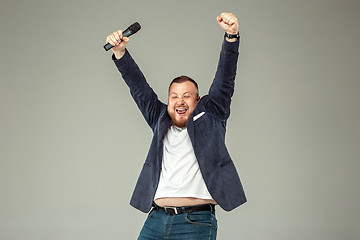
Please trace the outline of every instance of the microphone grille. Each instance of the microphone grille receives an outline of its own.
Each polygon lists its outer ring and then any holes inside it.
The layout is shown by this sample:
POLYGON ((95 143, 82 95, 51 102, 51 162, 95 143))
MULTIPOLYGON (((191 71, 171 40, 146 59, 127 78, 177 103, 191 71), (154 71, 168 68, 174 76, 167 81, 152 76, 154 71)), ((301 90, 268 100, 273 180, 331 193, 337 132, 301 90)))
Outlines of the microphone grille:
POLYGON ((135 33, 141 29, 141 25, 137 22, 135 22, 135 23, 131 25, 130 29, 132 33, 135 33))

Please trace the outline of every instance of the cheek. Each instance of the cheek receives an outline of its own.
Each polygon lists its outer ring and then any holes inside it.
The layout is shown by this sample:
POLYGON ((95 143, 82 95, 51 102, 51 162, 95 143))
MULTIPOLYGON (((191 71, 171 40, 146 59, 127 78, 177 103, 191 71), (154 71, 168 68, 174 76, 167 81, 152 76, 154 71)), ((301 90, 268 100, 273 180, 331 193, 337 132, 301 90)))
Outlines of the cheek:
POLYGON ((168 111, 173 111, 174 109, 174 103, 172 101, 168 101, 168 103, 167 107, 168 111))
POLYGON ((192 110, 194 110, 197 105, 197 101, 192 101, 188 103, 189 108, 192 110))
POLYGON ((168 101, 167 105, 170 106, 174 104, 172 102, 171 99, 168 99, 168 101))

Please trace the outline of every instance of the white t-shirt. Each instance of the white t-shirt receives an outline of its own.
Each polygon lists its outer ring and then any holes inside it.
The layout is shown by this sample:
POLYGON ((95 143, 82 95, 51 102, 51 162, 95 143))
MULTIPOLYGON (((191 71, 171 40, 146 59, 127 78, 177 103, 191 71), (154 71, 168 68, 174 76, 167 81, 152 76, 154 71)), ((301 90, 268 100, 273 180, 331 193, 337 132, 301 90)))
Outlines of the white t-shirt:
POLYGON ((168 131, 164 138, 163 155, 162 166, 159 183, 154 199, 166 197, 193 197, 203 199, 212 199, 212 198, 206 186, 199 168, 198 162, 195 155, 188 132, 186 127, 182 128, 172 125, 168 131))

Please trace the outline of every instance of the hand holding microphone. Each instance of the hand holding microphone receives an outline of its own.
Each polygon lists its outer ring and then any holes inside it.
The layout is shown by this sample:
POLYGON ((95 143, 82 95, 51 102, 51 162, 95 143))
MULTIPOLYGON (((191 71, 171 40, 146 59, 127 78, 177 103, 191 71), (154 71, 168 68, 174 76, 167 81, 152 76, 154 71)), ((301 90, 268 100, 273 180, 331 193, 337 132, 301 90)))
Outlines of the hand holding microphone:
POLYGON ((118 59, 119 59, 124 55, 126 46, 127 44, 130 40, 128 37, 140 30, 141 28, 140 24, 137 22, 128 27, 125 31, 120 30, 116 31, 109 35, 106 39, 107 44, 103 46, 107 52, 110 48, 112 50, 117 60, 118 59))

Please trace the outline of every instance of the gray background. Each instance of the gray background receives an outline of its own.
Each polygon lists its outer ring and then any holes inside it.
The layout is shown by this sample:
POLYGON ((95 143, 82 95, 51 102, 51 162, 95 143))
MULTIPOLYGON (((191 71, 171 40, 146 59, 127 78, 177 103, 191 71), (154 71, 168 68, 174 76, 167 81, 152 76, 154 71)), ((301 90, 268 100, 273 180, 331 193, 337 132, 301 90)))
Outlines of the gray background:
POLYGON ((199 81, 201 95, 206 94, 215 72, 223 34, 215 19, 223 11, 233 12, 239 19, 242 42, 231 118, 228 123, 227 144, 242 179, 249 202, 229 213, 219 209, 218 214, 219 226, 218 239, 360 239, 360 192, 359 187, 360 123, 360 56, 360 1, 327 1, 255 1, 251 0, 193 1, 83 1, 75 0, 49 1, 1 0, 0 13, 1 34, 0 137, 0 239, 48 240, 135 239, 147 215, 132 208, 128 203, 151 140, 151 132, 135 105, 111 60, 111 53, 104 51, 102 47, 108 34, 117 29, 123 29, 138 20, 143 29, 132 37, 128 48, 162 101, 166 101, 168 82, 177 75, 186 74, 199 81))

